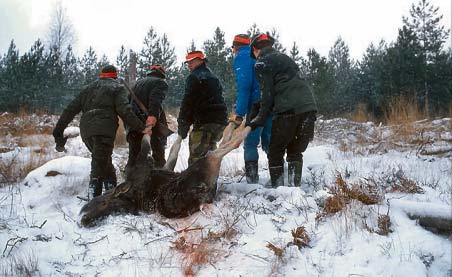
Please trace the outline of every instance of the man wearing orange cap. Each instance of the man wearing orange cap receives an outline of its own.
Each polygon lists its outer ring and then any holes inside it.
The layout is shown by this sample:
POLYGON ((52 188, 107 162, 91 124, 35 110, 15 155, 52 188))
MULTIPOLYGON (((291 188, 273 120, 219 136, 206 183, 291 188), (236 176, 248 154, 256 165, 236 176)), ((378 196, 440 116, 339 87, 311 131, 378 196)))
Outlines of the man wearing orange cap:
MULTIPOLYGON (((250 39, 248 35, 244 34, 239 34, 234 37, 233 44, 234 59, 233 66, 236 81, 237 91, 237 96, 235 108, 235 117, 234 122, 238 127, 246 116, 246 122, 250 122, 250 116, 252 108, 261 99, 261 94, 254 67, 256 60, 250 56, 250 39)), ((259 160, 258 147, 260 141, 262 148, 267 153, 270 140, 272 119, 270 115, 263 126, 257 128, 248 135, 244 141, 244 150, 245 172, 247 183, 259 183, 258 166, 258 158, 259 160)))
POLYGON ((262 93, 260 109, 258 114, 248 125, 254 129, 264 124, 269 115, 273 112, 273 119, 270 144, 268 154, 269 169, 272 187, 284 186, 284 155, 287 154, 288 172, 288 181, 290 185, 301 186, 303 159, 303 153, 307 148, 309 142, 313 139, 317 108, 312 90, 308 82, 301 76, 299 67, 291 58, 273 48, 274 39, 267 33, 262 33, 255 36, 251 43, 252 53, 257 59, 255 66, 256 73, 262 93))
POLYGON ((80 123, 80 133, 82 140, 92 154, 91 168, 88 197, 91 199, 102 194, 102 186, 107 190, 114 188, 117 182, 116 178, 115 169, 113 165, 111 156, 113 151, 114 141, 118 125, 118 115, 134 131, 150 134, 150 128, 145 128, 145 124, 135 115, 128 101, 125 89, 117 80, 117 72, 115 66, 109 65, 103 68, 99 79, 88 85, 65 109, 59 119, 54 129, 53 134, 56 144, 56 150, 62 152, 67 139, 63 134, 64 130, 77 114, 82 112, 80 123))
POLYGON ((190 154, 188 162, 189 165, 202 157, 210 150, 216 149, 217 143, 221 138, 223 130, 227 124, 227 108, 223 96, 222 86, 219 80, 206 65, 207 60, 202 51, 194 51, 187 54, 185 62, 189 69, 190 73, 186 79, 185 86, 185 92, 180 109, 178 120, 178 133, 183 139, 187 137, 191 125, 193 125, 193 129, 190 134, 189 141, 189 150, 190 154))
MULTIPOLYGON (((157 122, 165 126, 167 126, 166 116, 162 106, 162 103, 165 98, 168 91, 168 83, 165 81, 166 77, 165 69, 161 64, 151 65, 146 77, 138 80, 133 89, 134 93, 139 101, 144 105, 148 112, 147 114, 144 113, 136 102, 129 95, 133 110, 138 117, 148 126, 153 127, 152 130, 151 141, 152 157, 156 167, 163 167, 165 163, 165 149, 167 138, 159 132, 158 128, 155 128, 157 122)), ((141 148, 141 142, 143 135, 141 132, 131 131, 127 128, 127 140, 129 144, 129 158, 126 167, 126 174, 127 174, 136 161, 141 148)))

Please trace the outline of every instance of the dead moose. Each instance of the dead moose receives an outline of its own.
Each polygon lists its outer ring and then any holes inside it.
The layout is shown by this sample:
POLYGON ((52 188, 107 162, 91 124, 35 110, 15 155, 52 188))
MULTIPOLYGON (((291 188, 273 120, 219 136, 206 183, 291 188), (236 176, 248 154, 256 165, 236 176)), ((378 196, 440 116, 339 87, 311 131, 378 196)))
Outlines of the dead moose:
POLYGON ((216 192, 216 182, 218 177, 222 159, 226 154, 239 146, 251 130, 249 126, 232 136, 233 129, 231 124, 225 130, 222 143, 219 148, 210 152, 203 158, 190 165, 187 169, 179 173, 173 171, 176 163, 181 141, 180 136, 173 145, 167 163, 163 169, 154 168, 152 160, 147 154, 150 147, 148 135, 143 138, 140 155, 136 164, 125 181, 112 190, 108 191, 102 196, 96 197, 81 208, 81 226, 93 226, 97 220, 112 214, 125 213, 137 214, 141 212, 149 212, 156 210, 164 216, 169 218, 184 217, 197 212, 201 204, 213 202, 216 192))

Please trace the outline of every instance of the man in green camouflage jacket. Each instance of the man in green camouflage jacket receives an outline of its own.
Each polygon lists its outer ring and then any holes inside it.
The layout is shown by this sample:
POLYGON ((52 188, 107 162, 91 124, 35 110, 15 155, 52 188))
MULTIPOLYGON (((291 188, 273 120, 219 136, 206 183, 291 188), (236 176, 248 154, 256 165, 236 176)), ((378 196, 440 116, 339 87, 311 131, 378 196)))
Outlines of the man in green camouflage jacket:
POLYGON ((111 157, 113 150, 115 137, 118 126, 118 115, 133 130, 139 131, 145 133, 149 133, 150 128, 145 128, 145 124, 134 114, 128 101, 127 94, 124 88, 117 80, 117 72, 114 66, 109 65, 103 68, 99 79, 90 84, 66 107, 58 121, 54 130, 53 135, 55 139, 57 151, 62 152, 67 139, 63 134, 64 130, 77 114, 82 112, 80 123, 80 133, 83 141, 92 154, 91 170, 89 188, 89 199, 93 198, 102 194, 102 184, 108 190, 114 188, 117 182, 114 168, 111 157))

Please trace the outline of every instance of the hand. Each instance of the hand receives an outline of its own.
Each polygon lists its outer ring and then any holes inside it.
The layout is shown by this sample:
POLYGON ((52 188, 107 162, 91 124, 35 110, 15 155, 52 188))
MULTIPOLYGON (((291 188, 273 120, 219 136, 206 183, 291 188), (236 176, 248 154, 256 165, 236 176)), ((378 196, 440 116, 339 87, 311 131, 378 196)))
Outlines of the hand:
POLYGON ((239 127, 242 123, 243 121, 243 117, 239 115, 236 115, 235 117, 229 120, 230 123, 234 123, 235 127, 234 125, 234 129, 239 127))
POLYGON ((183 139, 185 139, 187 137, 189 129, 189 126, 187 126, 180 124, 178 127, 178 135, 183 139))
POLYGON ((64 146, 56 145, 55 149, 57 150, 55 151, 61 152, 65 152, 66 150, 64 146))
POLYGON ((56 151, 60 152, 64 152, 65 150, 65 144, 68 138, 66 137, 55 137, 56 148, 55 146, 56 151))
POLYGON ((155 126, 157 122, 157 118, 154 116, 148 116, 146 120, 146 127, 150 127, 149 126, 153 127, 155 126))
POLYGON ((147 126, 143 131, 142 133, 146 135, 147 135, 151 136, 152 134, 152 128, 154 127, 150 126, 147 126))
POLYGON ((260 110, 260 101, 253 103, 252 107, 250 111, 249 118, 250 116, 250 121, 254 119, 258 114, 260 110))
POLYGON ((256 128, 263 126, 265 122, 265 118, 259 117, 261 116, 257 116, 252 120, 244 126, 250 126, 253 132, 256 128))

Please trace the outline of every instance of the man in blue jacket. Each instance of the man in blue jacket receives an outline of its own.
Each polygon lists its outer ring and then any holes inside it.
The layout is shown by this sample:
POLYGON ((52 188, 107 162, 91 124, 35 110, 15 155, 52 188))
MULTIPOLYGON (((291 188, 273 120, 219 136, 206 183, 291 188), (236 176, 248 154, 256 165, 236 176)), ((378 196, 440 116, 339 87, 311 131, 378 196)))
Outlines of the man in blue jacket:
MULTIPOLYGON (((261 94, 254 67, 256 60, 251 57, 250 40, 249 36, 244 34, 239 34, 234 37, 233 43, 234 59, 233 66, 237 88, 237 97, 235 109, 236 116, 234 121, 236 127, 240 125, 246 114, 246 122, 250 122, 250 116, 253 105, 259 102, 261 94)), ((271 134, 272 118, 268 117, 262 127, 257 128, 247 136, 244 142, 244 149, 245 171, 247 183, 258 183, 259 179, 258 170, 258 162, 259 156, 257 148, 261 141, 263 151, 267 153, 271 134)))

